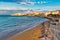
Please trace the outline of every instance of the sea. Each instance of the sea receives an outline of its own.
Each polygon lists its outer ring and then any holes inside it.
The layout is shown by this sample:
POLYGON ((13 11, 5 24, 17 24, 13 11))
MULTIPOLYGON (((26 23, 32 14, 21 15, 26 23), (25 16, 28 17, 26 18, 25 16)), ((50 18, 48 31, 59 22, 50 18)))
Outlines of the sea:
POLYGON ((21 32, 25 30, 33 27, 34 26, 38 26, 36 25, 40 24, 40 21, 42 23, 43 22, 47 19, 46 18, 38 17, 24 16, 16 17, 9 17, 11 16, 7 17, 3 16, 5 17, 0 17, 0 40, 5 40, 6 38, 16 34, 16 33, 21 32))
POLYGON ((40 21, 43 21, 44 19, 45 18, 37 17, 31 17, 25 16, 22 16, 18 17, 0 17, 0 32, 4 30, 7 30, 13 28, 17 26, 22 26, 30 24, 34 25, 31 23, 36 23, 40 21))

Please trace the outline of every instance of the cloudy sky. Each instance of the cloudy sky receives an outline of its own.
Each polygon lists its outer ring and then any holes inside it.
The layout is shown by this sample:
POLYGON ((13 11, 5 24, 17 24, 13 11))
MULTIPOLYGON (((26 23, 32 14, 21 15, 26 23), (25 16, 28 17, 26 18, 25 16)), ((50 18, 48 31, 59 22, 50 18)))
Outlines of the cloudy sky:
POLYGON ((37 10, 35 9, 46 10, 60 10, 60 0, 0 0, 0 10, 25 10, 30 9, 37 10))

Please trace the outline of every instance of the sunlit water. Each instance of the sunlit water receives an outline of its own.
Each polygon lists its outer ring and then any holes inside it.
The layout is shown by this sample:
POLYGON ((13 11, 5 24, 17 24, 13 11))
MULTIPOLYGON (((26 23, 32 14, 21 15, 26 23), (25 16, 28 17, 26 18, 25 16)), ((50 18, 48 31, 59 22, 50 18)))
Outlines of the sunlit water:
POLYGON ((17 33, 17 32, 21 32, 27 29, 37 25, 41 22, 42 22, 47 19, 39 17, 30 17, 26 16, 22 16, 20 17, 0 17, 0 38, 1 40, 10 36, 17 33))
POLYGON ((23 16, 25 17, 0 17, 0 32, 7 29, 13 28, 19 26, 23 26, 29 24, 35 23, 41 21, 43 21, 44 18, 36 17, 27 17, 23 16))

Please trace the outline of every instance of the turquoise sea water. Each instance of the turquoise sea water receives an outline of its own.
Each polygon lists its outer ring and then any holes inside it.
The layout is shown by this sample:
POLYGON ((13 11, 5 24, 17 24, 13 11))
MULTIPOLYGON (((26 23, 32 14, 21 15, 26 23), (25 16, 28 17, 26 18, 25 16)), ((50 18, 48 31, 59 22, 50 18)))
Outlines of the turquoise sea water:
POLYGON ((27 17, 23 16, 25 17, 0 17, 0 31, 2 31, 8 29, 13 28, 17 26, 23 26, 28 24, 32 24, 32 23, 40 21, 38 20, 43 21, 43 18, 35 17, 27 17))
POLYGON ((41 22, 45 21, 47 19, 40 17, 32 17, 26 16, 23 16, 19 17, 0 17, 0 40, 5 40, 6 38, 16 34, 16 33, 21 32, 27 29, 37 25, 41 22))

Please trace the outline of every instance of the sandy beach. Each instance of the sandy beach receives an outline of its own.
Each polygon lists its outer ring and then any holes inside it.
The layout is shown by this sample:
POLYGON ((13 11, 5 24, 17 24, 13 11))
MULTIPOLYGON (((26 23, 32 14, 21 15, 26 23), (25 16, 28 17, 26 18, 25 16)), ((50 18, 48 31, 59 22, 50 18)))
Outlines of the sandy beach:
POLYGON ((43 33, 44 29, 44 28, 42 24, 39 25, 34 28, 24 32, 21 34, 20 33, 8 39, 9 40, 54 40, 54 38, 50 31, 48 27, 45 28, 45 33, 47 34, 43 35, 44 31, 43 33))
POLYGON ((42 36, 42 32, 40 31, 43 31, 39 29, 42 29, 41 25, 40 25, 36 27, 27 31, 23 32, 22 34, 18 34, 8 39, 9 40, 39 40, 40 38, 38 37, 42 36))

